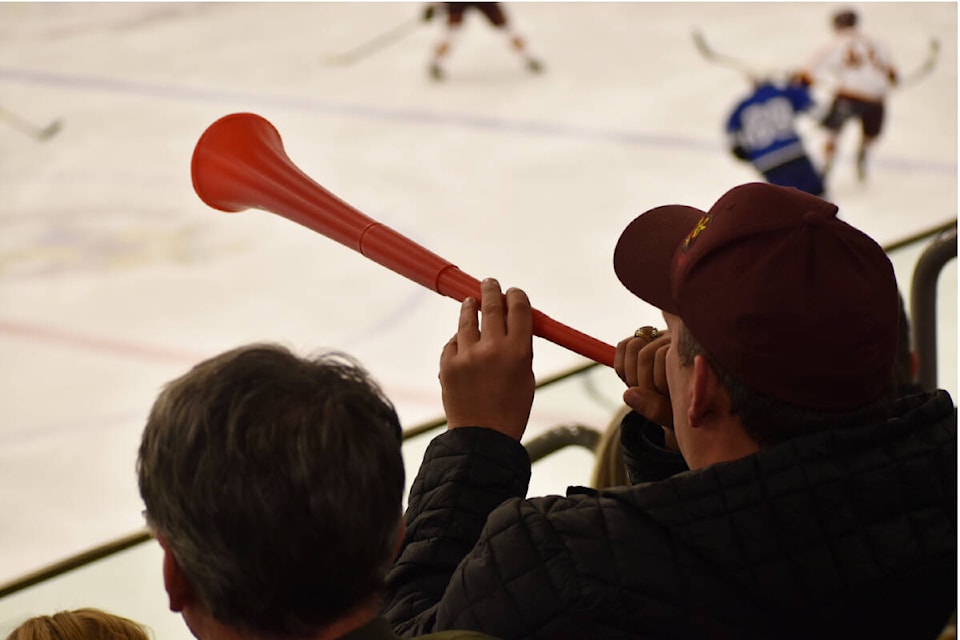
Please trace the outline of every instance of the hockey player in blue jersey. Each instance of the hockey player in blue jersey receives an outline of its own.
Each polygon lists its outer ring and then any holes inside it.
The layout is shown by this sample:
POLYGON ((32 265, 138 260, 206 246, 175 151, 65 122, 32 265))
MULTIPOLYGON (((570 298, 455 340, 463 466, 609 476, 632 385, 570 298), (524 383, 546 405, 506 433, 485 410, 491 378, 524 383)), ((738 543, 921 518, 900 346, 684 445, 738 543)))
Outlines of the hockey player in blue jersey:
POLYGON ((807 86, 792 79, 783 85, 768 78, 753 78, 753 93, 737 104, 728 119, 726 127, 730 150, 738 159, 751 162, 770 184, 793 187, 817 196, 823 195, 825 190, 822 177, 813 164, 795 127, 796 116, 814 106, 807 86))

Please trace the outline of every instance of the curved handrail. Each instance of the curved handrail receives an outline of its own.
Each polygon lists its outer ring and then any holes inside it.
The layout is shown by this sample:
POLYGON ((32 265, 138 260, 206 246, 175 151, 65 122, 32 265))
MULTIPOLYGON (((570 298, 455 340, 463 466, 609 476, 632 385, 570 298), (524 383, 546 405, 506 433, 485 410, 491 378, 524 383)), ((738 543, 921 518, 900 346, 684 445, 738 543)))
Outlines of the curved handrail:
POLYGON ((937 292, 936 287, 939 276, 948 261, 957 257, 957 225, 955 220, 952 229, 943 232, 931 242, 918 259, 913 275, 911 287, 911 319, 914 348, 917 354, 919 366, 917 381, 923 390, 934 390, 937 385, 937 321, 936 314, 937 292))
POLYGON ((524 445, 532 462, 536 462, 559 450, 568 446, 578 446, 589 449, 591 452, 595 451, 602 434, 595 429, 578 423, 570 423, 557 426, 527 441, 524 445))

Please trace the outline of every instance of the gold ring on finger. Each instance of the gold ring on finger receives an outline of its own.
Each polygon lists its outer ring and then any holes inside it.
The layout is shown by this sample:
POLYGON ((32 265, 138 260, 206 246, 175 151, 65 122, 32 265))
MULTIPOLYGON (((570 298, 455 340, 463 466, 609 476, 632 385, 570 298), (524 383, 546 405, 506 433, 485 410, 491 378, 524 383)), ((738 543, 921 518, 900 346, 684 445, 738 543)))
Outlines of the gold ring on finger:
POLYGON ((659 330, 651 326, 644 326, 639 328, 634 332, 634 336, 638 338, 642 338, 649 342, 654 340, 661 336, 659 330))

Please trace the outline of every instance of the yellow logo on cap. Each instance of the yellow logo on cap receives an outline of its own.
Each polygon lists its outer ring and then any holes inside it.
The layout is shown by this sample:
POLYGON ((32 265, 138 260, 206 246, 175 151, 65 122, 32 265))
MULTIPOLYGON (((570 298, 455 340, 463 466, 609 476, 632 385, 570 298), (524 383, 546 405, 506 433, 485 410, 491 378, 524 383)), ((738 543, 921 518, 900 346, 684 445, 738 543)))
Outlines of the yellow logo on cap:
POLYGON ((702 216, 696 225, 686 237, 682 245, 682 252, 686 252, 694 243, 696 239, 707 227, 713 218, 713 214, 707 214, 702 216))

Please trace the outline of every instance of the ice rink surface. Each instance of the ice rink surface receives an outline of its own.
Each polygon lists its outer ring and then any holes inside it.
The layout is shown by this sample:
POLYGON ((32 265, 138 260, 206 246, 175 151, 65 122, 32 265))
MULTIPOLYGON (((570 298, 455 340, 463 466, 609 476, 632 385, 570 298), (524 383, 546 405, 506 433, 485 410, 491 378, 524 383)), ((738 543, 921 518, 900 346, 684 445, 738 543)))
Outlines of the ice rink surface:
MULTIPOLYGON (((325 348, 343 349, 363 361, 394 400, 408 428, 441 413, 437 366, 441 347, 454 331, 459 306, 302 227, 262 210, 225 215, 204 205, 192 191, 189 168, 194 143, 209 124, 229 112, 255 111, 277 126, 292 162, 331 192, 479 278, 495 275, 506 286, 522 286, 540 311, 612 345, 642 324, 661 324, 658 313, 625 291, 612 273, 612 249, 623 226, 648 208, 674 202, 707 208, 728 188, 758 176, 727 153, 721 123, 749 84, 737 71, 707 63, 694 48, 690 32, 700 28, 713 47, 763 68, 782 71, 797 67, 830 38, 829 14, 840 5, 825 3, 526 3, 506 5, 515 25, 547 70, 533 76, 479 16, 469 17, 441 84, 425 73, 439 24, 420 24, 398 41, 350 65, 329 64, 329 55, 348 51, 419 15, 422 4, 402 3, 0 3, 0 106, 38 128, 61 118, 63 130, 44 143, 0 119, 0 399, 0 583, 138 528, 143 524, 134 468, 140 433, 150 404, 162 385, 201 359, 250 340, 280 341, 302 352, 325 348)), ((957 5, 953 3, 858 4, 865 30, 885 41, 903 74, 920 66, 934 37, 942 48, 932 74, 888 98, 888 128, 875 150, 867 183, 858 183, 852 169, 853 140, 845 137, 829 192, 844 219, 886 244, 957 217, 957 5)), ((585 363, 582 357, 538 338, 534 365, 539 378, 585 363)), ((586 482, 587 465, 539 481, 534 493, 586 482)), ((528 434, 579 414, 545 408, 538 412, 528 434)), ((810 121, 801 123, 817 159, 822 138, 810 121)), ((603 369, 597 385, 615 383, 613 371, 603 369)))

